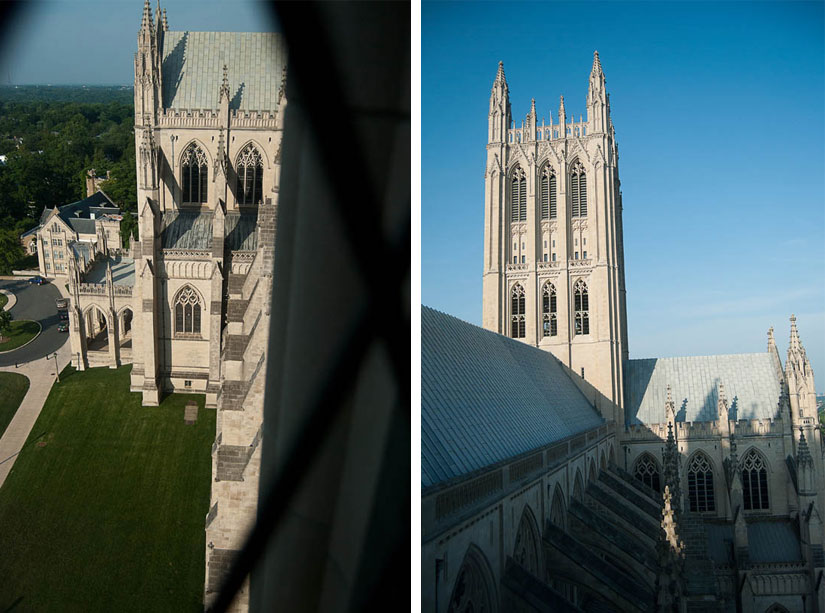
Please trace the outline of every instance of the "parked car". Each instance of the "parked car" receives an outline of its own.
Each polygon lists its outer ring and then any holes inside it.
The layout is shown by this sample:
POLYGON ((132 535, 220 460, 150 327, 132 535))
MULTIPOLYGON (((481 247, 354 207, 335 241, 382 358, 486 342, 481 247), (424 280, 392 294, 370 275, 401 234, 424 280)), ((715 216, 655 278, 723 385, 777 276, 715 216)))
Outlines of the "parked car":
POLYGON ((46 279, 40 276, 34 276, 29 279, 29 283, 32 284, 42 285, 48 282, 46 279))
POLYGON ((55 301, 57 309, 59 310, 68 308, 68 299, 64 298, 60 298, 55 301))
POLYGON ((60 310, 59 312, 58 310, 59 319, 62 321, 68 321, 69 318, 69 314, 67 310, 60 310))
POLYGON ((69 330, 69 326, 68 322, 64 321, 62 321, 58 324, 57 328, 57 332, 68 332, 69 330))

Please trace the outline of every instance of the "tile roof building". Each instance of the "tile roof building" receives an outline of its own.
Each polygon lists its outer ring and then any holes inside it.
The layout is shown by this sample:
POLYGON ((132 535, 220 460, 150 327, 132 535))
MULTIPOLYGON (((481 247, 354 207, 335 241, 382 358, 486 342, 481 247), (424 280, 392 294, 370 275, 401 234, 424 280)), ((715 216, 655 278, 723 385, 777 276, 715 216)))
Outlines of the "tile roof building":
POLYGON ((825 466, 811 366, 791 315, 790 345, 783 365, 770 329, 766 353, 629 360, 625 297, 621 191, 619 187, 617 147, 601 60, 595 53, 589 81, 586 118, 575 121, 566 111, 562 98, 557 119, 537 118, 535 101, 524 120, 514 125, 503 64, 499 64, 491 92, 488 123, 482 311, 486 331, 422 307, 422 609, 426 611, 825 611, 825 526, 825 466))
MULTIPOLYGON (((131 390, 141 394, 143 405, 157 405, 168 392, 205 394, 205 407, 218 410, 209 514, 206 519, 204 604, 210 604, 256 515, 260 468, 264 378, 268 359, 269 315, 285 99, 286 49, 281 34, 169 31, 165 10, 154 13, 145 1, 135 57, 135 137, 140 240, 122 253, 100 232, 100 194, 48 214, 44 228, 58 223, 83 235, 99 237, 94 250, 74 248, 65 256, 71 294, 70 335, 75 365, 81 370, 90 366, 131 364, 131 390)), ((247 610, 249 587, 244 587, 233 604, 234 610, 247 610)))

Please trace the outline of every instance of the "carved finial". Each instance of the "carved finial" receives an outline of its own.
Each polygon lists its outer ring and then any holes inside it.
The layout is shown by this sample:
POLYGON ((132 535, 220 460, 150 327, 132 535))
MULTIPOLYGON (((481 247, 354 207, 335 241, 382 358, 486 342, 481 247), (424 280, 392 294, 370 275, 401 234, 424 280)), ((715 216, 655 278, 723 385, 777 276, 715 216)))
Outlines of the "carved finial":
POLYGON ((564 103, 564 99, 563 94, 560 98, 559 116, 562 121, 566 121, 566 113, 564 103))
POLYGON ((728 420, 728 405, 725 393, 725 389, 723 384, 720 380, 718 388, 718 412, 720 421, 725 422, 728 420))
POLYGON ((798 331, 796 324, 796 317, 792 314, 790 318, 791 326, 790 339, 789 350, 788 348, 789 354, 792 350, 797 351, 801 351, 801 343, 799 338, 798 331))
POLYGON ((592 71, 595 72, 600 71, 602 70, 602 66, 601 66, 599 54, 597 50, 595 50, 594 53, 594 58, 592 71))
POLYGON ((164 31, 168 31, 168 25, 166 9, 165 6, 162 10, 163 28, 164 31))
POLYGON ((813 462, 810 450, 803 430, 800 426, 800 433, 799 442, 797 450, 797 464, 803 464, 812 466, 813 462))
POLYGON ((141 28, 151 28, 153 24, 152 14, 151 7, 149 0, 145 0, 142 19, 141 28))
POLYGON ((499 61, 498 69, 494 84, 506 84, 506 77, 503 66, 503 61, 499 61))
POLYGON ((672 394, 672 389, 669 383, 667 386, 667 396, 665 405, 666 411, 666 420, 668 424, 675 423, 675 405, 673 401, 672 394))
POLYGON ((535 100, 533 97, 531 100, 531 114, 534 115, 536 114, 535 100))
POLYGON ((774 331, 773 327, 771 326, 768 331, 768 347, 769 351, 774 348, 775 348, 775 344, 774 331))
POLYGON ((223 72, 222 81, 220 89, 219 100, 223 100, 224 95, 228 101, 230 94, 228 79, 228 69, 226 64, 224 62, 223 68, 223 72))

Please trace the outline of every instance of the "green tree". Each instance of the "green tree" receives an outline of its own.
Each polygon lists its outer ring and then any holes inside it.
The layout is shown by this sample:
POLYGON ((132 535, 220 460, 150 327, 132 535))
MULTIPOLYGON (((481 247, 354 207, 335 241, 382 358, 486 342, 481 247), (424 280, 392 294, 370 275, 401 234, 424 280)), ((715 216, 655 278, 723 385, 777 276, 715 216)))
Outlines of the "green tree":
POLYGON ((0 310, 0 342, 7 340, 7 335, 11 333, 11 324, 13 317, 10 312, 4 310, 0 310))
POLYGON ((18 237, 14 230, 0 230, 0 274, 10 274, 13 268, 24 255, 23 250, 18 237))

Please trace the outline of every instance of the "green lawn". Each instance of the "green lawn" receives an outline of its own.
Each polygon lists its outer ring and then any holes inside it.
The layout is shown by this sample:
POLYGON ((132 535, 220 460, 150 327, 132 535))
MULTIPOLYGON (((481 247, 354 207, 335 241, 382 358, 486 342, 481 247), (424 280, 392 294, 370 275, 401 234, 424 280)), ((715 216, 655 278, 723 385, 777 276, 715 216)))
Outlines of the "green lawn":
POLYGON ((5 352, 19 347, 27 343, 39 334, 41 329, 40 324, 34 321, 22 320, 11 321, 11 332, 2 336, 8 340, 0 343, 0 352, 5 352))
POLYGON ((0 438, 12 419, 29 388, 29 379, 21 374, 6 372, 0 372, 0 438))
POLYGON ((0 310, 4 310, 3 309, 8 302, 8 298, 9 297, 4 294, 0 294, 0 310))
POLYGON ((140 407, 140 394, 128 392, 130 365, 114 370, 100 368, 78 373, 68 366, 55 385, 28 440, 0 493, 0 611, 105 611, 201 611, 204 576, 204 522, 210 498, 211 462, 210 450, 215 431, 215 411, 203 409, 203 395, 169 395, 159 407, 140 407), (188 426, 183 421, 184 404, 194 398, 199 404, 198 423, 188 426))

